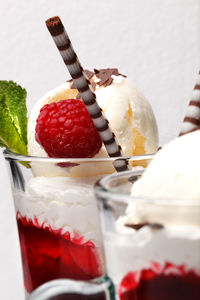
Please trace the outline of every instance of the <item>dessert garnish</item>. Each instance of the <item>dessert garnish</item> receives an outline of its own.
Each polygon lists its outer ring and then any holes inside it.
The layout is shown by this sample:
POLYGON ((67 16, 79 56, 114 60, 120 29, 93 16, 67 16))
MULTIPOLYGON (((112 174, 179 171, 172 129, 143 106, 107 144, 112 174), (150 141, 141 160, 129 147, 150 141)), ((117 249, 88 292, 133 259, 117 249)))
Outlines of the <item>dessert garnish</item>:
POLYGON ((102 145, 101 139, 83 102, 73 99, 66 100, 63 100, 55 103, 47 104, 43 106, 38 117, 36 127, 36 134, 35 136, 38 143, 42 145, 42 146, 50 157, 71 158, 93 157, 100 149, 102 145))
POLYGON ((176 266, 171 263, 167 262, 163 265, 161 265, 155 262, 152 262, 150 267, 139 271, 133 272, 129 272, 123 279, 120 285, 119 290, 120 300, 129 300, 127 299, 136 300, 138 299, 143 300, 156 299, 169 300, 190 299, 195 300, 199 299, 199 279, 198 274, 192 270, 188 269, 185 265, 176 266))
POLYGON ((101 70, 94 69, 95 74, 98 79, 100 79, 99 82, 96 83, 100 86, 104 85, 105 86, 106 86, 110 85, 113 81, 112 75, 118 76, 120 75, 124 77, 127 77, 124 75, 119 73, 117 68, 108 68, 106 69, 99 69, 101 70))
POLYGON ((191 102, 190 100, 186 113, 179 136, 194 131, 198 129, 200 129, 200 72, 199 72, 197 80, 195 86, 193 90, 191 102))
POLYGON ((125 224, 125 226, 131 228, 135 230, 138 230, 145 226, 149 226, 152 230, 157 230, 162 229, 165 227, 162 224, 158 223, 153 223, 143 222, 145 223, 125 224))
MULTIPOLYGON (((94 69, 94 72, 91 71, 86 69, 84 72, 89 80, 90 80, 90 83, 93 90, 95 90, 100 87, 103 86, 104 88, 112 84, 113 80, 112 74, 113 75, 118 76, 120 75, 126 78, 126 76, 120 73, 119 72, 117 68, 108 68, 104 69, 98 69, 100 70, 94 69), (91 80, 95 75, 97 79, 98 80, 91 80)), ((68 80, 68 82, 72 82, 71 89, 77 89, 75 82, 71 79, 72 80, 68 80)), ((76 96, 76 99, 81 99, 80 93, 79 92, 76 96)))
POLYGON ((26 98, 27 94, 25 89, 24 89, 19 85, 12 81, 0 81, 0 147, 4 147, 14 152, 19 153, 25 155, 27 154, 27 117, 26 98))
MULTIPOLYGON (((117 143, 115 136, 110 129, 109 124, 104 115, 96 100, 96 96, 94 93, 91 85, 86 74, 84 72, 75 52, 74 51, 69 38, 59 17, 57 16, 47 20, 46 23, 48 29, 62 57, 64 62, 67 67, 69 72, 72 77, 75 84, 78 90, 95 125, 101 137, 109 156, 112 157, 121 157, 122 155, 121 147, 117 143)), ((115 160, 113 164, 117 171, 124 171, 128 169, 128 163, 126 159, 119 158, 115 160)))
MULTIPOLYGON (((95 75, 97 77, 98 81, 92 81, 91 84, 93 89, 94 89, 99 86, 103 86, 102 85, 105 87, 111 85, 113 81, 113 79, 112 75, 118 76, 120 75, 126 78, 126 76, 120 73, 119 72, 117 68, 108 68, 104 69, 94 69, 94 72, 93 72, 89 70, 84 70, 85 73, 89 80, 95 75)), ((75 83, 71 80, 73 82, 71 86, 72 89, 76 89, 77 88, 75 83)))

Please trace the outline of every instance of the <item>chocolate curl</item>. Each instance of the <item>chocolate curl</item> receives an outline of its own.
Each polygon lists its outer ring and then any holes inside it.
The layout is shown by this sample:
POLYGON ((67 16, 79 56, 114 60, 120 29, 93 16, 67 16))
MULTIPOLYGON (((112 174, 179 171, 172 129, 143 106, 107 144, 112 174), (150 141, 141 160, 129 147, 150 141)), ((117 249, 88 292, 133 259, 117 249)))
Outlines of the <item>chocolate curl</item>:
MULTIPOLYGON (((53 39, 74 82, 80 94, 93 121, 95 126, 99 133, 108 153, 109 157, 118 157, 122 156, 121 148, 116 141, 115 136, 110 129, 109 124, 104 115, 101 109, 98 105, 96 100, 96 96, 94 92, 86 74, 83 69, 71 44, 71 42, 59 17, 57 16, 47 20, 46 23, 48 29, 53 39)), ((128 160, 121 158, 115 160, 113 164, 117 172, 128 170, 128 160)))
POLYGON ((190 132, 200 129, 200 72, 199 72, 196 84, 193 90, 192 96, 192 100, 189 103, 183 123, 179 136, 183 135, 190 132))

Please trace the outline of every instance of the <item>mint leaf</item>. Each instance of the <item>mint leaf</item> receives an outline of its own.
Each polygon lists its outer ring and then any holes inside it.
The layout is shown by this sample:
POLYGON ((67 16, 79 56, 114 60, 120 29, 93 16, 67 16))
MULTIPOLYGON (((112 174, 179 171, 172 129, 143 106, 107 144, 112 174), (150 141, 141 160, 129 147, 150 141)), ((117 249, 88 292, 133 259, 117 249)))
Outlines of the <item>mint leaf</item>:
POLYGON ((0 147, 4 147, 8 148, 13 151, 22 154, 27 154, 27 117, 26 98, 26 94, 27 96, 26 90, 12 81, 0 81, 0 147))
POLYGON ((0 147, 5 147, 7 146, 0 141, 0 147))

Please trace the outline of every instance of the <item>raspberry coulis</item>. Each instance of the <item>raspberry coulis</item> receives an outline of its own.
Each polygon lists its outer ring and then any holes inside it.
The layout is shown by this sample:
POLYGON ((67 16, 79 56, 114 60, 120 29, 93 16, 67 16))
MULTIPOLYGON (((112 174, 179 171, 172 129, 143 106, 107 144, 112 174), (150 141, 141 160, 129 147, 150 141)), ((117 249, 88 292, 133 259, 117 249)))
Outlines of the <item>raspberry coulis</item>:
POLYGON ((52 297, 50 300, 107 300, 106 293, 102 292, 94 295, 73 294, 65 294, 57 296, 52 297))
POLYGON ((23 266, 24 280, 25 288, 29 293, 42 284, 53 279, 63 278, 67 278, 81 280, 88 280, 103 276, 99 257, 97 249, 94 244, 90 241, 85 242, 83 237, 78 236, 71 238, 69 231, 62 234, 62 230, 53 230, 51 227, 44 224, 41 227, 35 217, 34 222, 23 217, 18 212, 17 216, 17 220, 23 266))
POLYGON ((200 300, 200 276, 195 271, 191 270, 187 270, 185 266, 177 266, 167 262, 163 268, 157 263, 153 263, 151 268, 143 270, 139 272, 129 272, 123 279, 120 285, 119 290, 120 299, 123 300, 200 300))

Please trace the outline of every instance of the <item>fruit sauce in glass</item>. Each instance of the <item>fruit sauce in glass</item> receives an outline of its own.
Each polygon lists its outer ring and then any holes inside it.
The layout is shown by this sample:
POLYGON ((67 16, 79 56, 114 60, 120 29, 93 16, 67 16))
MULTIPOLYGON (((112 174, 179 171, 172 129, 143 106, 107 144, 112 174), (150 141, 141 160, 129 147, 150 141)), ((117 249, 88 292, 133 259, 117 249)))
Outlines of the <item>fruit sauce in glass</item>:
POLYGON ((28 293, 32 292, 35 288, 48 281, 60 278, 67 278, 81 280, 90 280, 99 277, 103 275, 97 248, 95 246, 91 241, 85 242, 83 237, 71 238, 69 231, 63 234, 62 234, 61 230, 54 230, 49 226, 40 226, 35 218, 34 222, 23 217, 18 212, 17 221, 20 241, 25 287, 28 293))
POLYGON ((98 293, 100 294, 92 295, 87 295, 71 294, 65 294, 57 296, 52 297, 48 300, 105 300, 107 299, 105 293, 98 293))
POLYGON ((158 263, 153 263, 153 268, 143 270, 139 272, 129 272, 123 279, 120 285, 119 290, 119 295, 121 300, 200 300, 200 273, 199 275, 194 271, 190 270, 186 270, 184 265, 180 266, 176 266, 170 263, 166 263, 162 270, 158 263))

